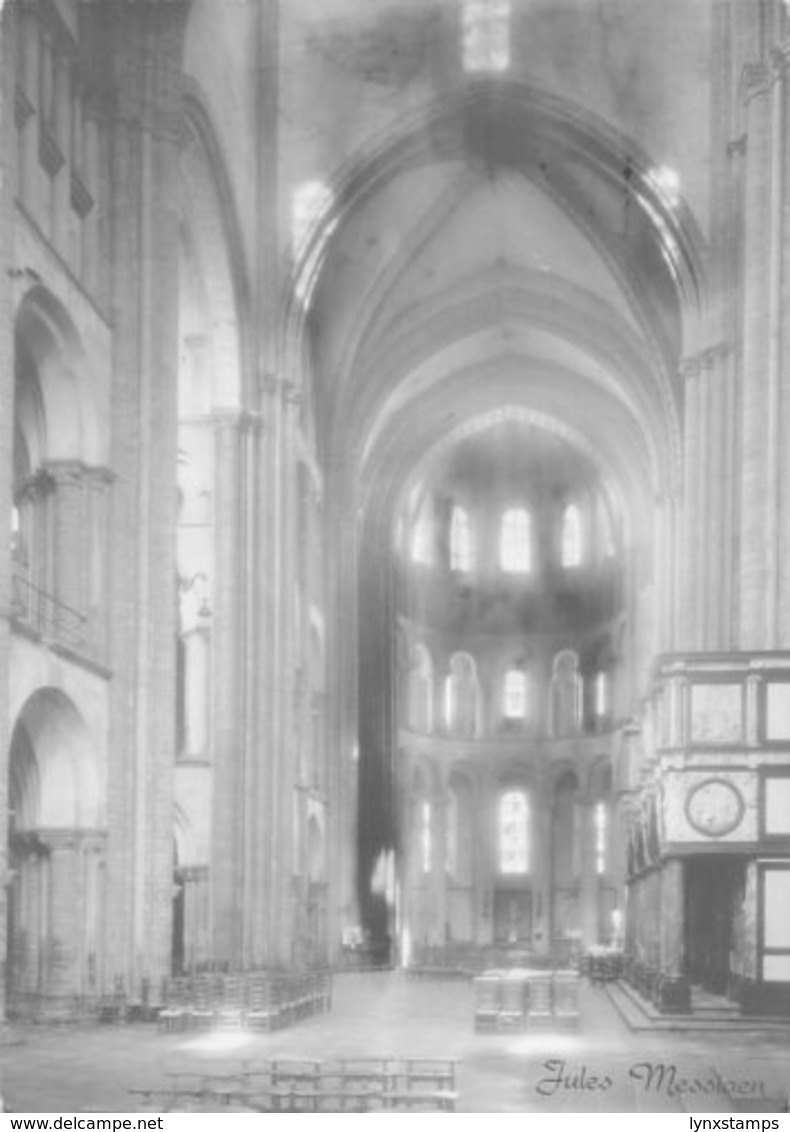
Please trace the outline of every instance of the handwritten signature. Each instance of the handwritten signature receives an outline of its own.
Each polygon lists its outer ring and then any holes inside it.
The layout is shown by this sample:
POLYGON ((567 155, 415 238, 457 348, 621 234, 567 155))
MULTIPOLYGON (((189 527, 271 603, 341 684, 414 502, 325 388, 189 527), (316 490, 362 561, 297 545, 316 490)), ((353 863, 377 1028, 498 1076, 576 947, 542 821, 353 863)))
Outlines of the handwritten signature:
MULTIPOLYGON (((691 1076, 683 1073, 675 1063, 642 1061, 627 1066, 626 1078, 644 1092, 664 1095, 668 1097, 718 1095, 733 1097, 764 1097, 765 1085, 761 1079, 725 1077, 713 1068, 699 1075, 691 1076)), ((549 1097, 569 1092, 606 1092, 615 1085, 616 1079, 610 1072, 594 1072, 586 1064, 570 1065, 562 1059, 549 1059, 541 1066, 545 1073, 536 1083, 535 1090, 540 1096, 549 1097)))

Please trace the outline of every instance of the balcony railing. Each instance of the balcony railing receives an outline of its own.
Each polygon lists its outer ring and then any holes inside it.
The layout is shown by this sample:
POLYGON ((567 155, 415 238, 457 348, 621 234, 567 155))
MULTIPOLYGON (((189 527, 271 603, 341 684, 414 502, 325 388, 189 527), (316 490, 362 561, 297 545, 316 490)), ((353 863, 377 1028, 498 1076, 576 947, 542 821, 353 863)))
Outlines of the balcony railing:
POLYGON ((12 578, 12 617, 19 623, 27 627, 44 640, 53 642, 78 651, 84 651, 87 643, 88 620, 86 616, 31 582, 24 576, 17 573, 12 578))

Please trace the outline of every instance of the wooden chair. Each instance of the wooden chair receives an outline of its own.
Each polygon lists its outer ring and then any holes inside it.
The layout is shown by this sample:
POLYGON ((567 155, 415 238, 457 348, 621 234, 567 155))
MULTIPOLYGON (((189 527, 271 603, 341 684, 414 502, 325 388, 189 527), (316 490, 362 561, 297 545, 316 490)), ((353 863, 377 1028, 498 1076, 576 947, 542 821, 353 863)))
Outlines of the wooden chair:
POLYGON ((436 1091, 455 1091, 456 1063, 455 1059, 431 1058, 408 1058, 393 1064, 392 1073, 396 1087, 402 1082, 407 1088, 426 1087, 436 1091))
POLYGON ((553 1011, 555 1019, 559 1021, 577 1025, 579 1021, 579 975, 574 971, 556 971, 553 980, 553 1011))
POLYGON ((221 1004, 216 1011, 216 1025, 223 1029, 243 1029, 245 1025, 245 982, 243 976, 226 976, 223 981, 223 992, 221 1004))
POLYGON ((163 1000, 164 1004, 157 1016, 157 1023, 160 1029, 167 1031, 175 1031, 184 1029, 188 1023, 189 1019, 188 1005, 190 994, 189 979, 184 976, 165 980, 163 987, 163 1000))
POLYGON ((552 1017, 552 1000, 551 973, 547 972, 531 976, 528 983, 528 1010, 527 1017, 529 1025, 550 1021, 552 1017))
POLYGON ((384 1108, 390 1111, 435 1111, 454 1112, 457 1101, 457 1093, 443 1090, 428 1091, 420 1090, 397 1090, 383 1093, 382 1097, 384 1108))
POLYGON ((252 1030, 260 1029, 268 1032, 276 1028, 279 1024, 279 1013, 273 1001, 269 979, 265 974, 255 974, 247 979, 247 998, 245 1010, 245 1025, 252 1030))
POLYGON ((200 975, 195 980, 193 989, 192 998, 188 1011, 189 1025, 199 1028, 209 1028, 213 1025, 215 1016, 213 986, 213 977, 209 975, 200 975))
POLYGON ((497 1023, 499 1028, 523 1029, 526 1021, 526 985, 523 976, 505 975, 500 979, 500 1007, 497 1023))
POLYGON ((474 1023, 476 1031, 497 1030, 500 1005, 500 977, 490 975, 477 977, 473 980, 474 996, 474 1023))

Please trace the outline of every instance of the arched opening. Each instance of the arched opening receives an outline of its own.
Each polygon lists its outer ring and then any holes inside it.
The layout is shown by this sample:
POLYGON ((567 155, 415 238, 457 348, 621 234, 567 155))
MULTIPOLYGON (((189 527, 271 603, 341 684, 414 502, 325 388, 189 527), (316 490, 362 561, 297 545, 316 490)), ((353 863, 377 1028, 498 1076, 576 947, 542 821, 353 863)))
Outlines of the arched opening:
POLYGON ((13 730, 9 755, 9 853, 7 993, 11 1011, 30 1016, 45 1012, 59 1002, 100 995, 106 976, 102 943, 105 854, 102 774, 89 731, 76 707, 57 689, 39 689, 24 704, 13 730))
MULTIPOLYGON (((330 664, 355 675, 349 690, 338 686, 338 738, 349 716, 358 719, 358 878, 367 876, 383 847, 408 845, 413 867, 415 827, 445 834, 433 795, 416 807, 413 788, 402 783, 398 744, 440 778, 468 760, 492 797, 499 796, 491 759, 530 785, 530 813, 555 812, 550 775, 533 782, 533 768, 577 745, 584 762, 595 735, 609 738, 616 720, 636 711, 651 655, 667 645, 675 628, 676 596, 671 585, 658 589, 652 564, 675 538, 670 506, 654 520, 654 501, 678 460, 682 310, 697 301, 702 281, 698 233, 682 201, 670 209, 649 176, 654 164, 629 141, 629 178, 623 186, 622 143, 600 122, 519 83, 484 78, 393 132, 326 194, 313 238, 296 266, 297 292, 310 298, 289 309, 292 357, 309 358, 320 455, 332 472, 333 507, 356 530, 357 550, 350 575, 343 531, 331 532, 330 581, 341 601, 329 631, 330 664), (396 630, 398 626, 429 648, 435 667, 437 716, 430 745, 398 711, 396 630), (619 650, 601 686, 595 659, 616 636, 619 650), (623 193, 639 243, 621 239, 623 193), (398 231, 397 244, 371 238, 383 229, 398 231)), ((516 942, 545 954, 553 945, 554 898, 548 877, 499 873, 493 801, 487 835, 477 847, 471 934, 480 946, 511 938, 506 919, 496 919, 497 892, 520 886, 516 942)), ((411 867, 407 882, 423 892, 425 875, 434 877, 442 922, 427 934, 441 942, 452 883, 433 866, 427 875, 411 867)), ((552 829, 533 823, 536 859, 551 860, 552 829)), ((563 794, 559 820, 567 822, 568 802, 563 794)), ((556 929, 590 933, 590 924, 556 929)))
POLYGON ((109 480, 103 469, 108 440, 99 433, 92 380, 77 332, 63 307, 41 286, 29 290, 20 304, 15 324, 13 470, 11 529, 12 553, 12 607, 14 616, 37 634, 83 652, 102 655, 100 615, 104 607, 106 582, 102 557, 109 511, 109 480))

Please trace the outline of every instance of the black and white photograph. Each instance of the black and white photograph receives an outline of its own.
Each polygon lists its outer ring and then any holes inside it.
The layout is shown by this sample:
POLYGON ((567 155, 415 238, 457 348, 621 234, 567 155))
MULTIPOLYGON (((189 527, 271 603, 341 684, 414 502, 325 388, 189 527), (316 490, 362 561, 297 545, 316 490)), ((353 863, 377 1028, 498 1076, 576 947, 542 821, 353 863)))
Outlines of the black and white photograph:
POLYGON ((168 1128, 169 1113, 567 1114, 645 1113, 714 1116, 725 1127, 784 1128, 790 1108, 790 0, 0 0, 0 521, 0 935, 0 1113, 136 1115, 129 1127, 168 1128))

